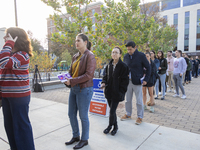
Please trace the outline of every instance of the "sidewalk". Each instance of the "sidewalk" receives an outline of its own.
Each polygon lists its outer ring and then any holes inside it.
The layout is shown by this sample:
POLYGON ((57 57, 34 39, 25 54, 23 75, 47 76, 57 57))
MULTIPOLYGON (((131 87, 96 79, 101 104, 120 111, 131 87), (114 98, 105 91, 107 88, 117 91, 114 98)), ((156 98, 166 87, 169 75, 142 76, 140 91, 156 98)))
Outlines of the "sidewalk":
MULTIPOLYGON (((141 150, 186 150, 190 149, 195 150, 199 150, 200 144, 200 135, 185 131, 170 128, 144 122, 138 126, 134 124, 136 120, 122 121, 118 121, 119 127, 119 131, 115 136, 107 135, 103 134, 103 129, 107 127, 108 123, 108 118, 98 116, 93 114, 89 114, 90 122, 90 134, 89 145, 81 149, 84 150, 136 150, 134 149, 141 150)), ((32 97, 30 105, 30 119, 32 124, 36 149, 37 150, 69 150, 73 148, 74 144, 70 146, 65 146, 65 142, 71 139, 72 133, 67 113, 68 111, 68 105, 51 101, 46 100, 32 97)), ((2 111, 0 111, 0 150, 8 150, 9 146, 6 141, 7 141, 3 125, 2 111)))

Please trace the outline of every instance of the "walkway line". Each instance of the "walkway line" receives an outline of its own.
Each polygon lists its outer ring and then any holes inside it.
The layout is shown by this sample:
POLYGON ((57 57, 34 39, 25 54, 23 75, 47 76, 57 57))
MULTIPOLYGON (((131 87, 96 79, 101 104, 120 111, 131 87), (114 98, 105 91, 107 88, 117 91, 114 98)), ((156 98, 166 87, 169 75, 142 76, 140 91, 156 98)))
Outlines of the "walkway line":
POLYGON ((9 144, 7 141, 0 137, 1 140, 8 144, 9 144))
POLYGON ((150 137, 160 126, 160 124, 147 138, 135 149, 138 150, 150 137))

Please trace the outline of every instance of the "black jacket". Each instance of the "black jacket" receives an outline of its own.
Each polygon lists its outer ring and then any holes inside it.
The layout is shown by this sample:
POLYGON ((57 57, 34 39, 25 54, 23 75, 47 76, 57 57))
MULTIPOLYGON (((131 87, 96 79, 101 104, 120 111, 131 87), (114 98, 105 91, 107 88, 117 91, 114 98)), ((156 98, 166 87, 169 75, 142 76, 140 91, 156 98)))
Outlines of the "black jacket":
POLYGON ((113 67, 112 63, 113 61, 112 59, 106 67, 105 70, 105 74, 102 80, 102 83, 105 83, 106 86, 104 92, 105 93, 105 97, 114 101, 119 102, 124 100, 125 94, 127 90, 127 88, 129 81, 128 74, 129 74, 128 70, 128 66, 119 59, 119 60, 113 72, 113 67))
POLYGON ((124 62, 129 68, 130 73, 131 71, 131 75, 132 83, 135 85, 141 85, 141 81, 140 79, 144 76, 143 69, 144 68, 146 68, 146 75, 144 79, 144 81, 148 82, 148 81, 150 77, 150 66, 148 61, 145 55, 145 54, 140 52, 136 49, 133 55, 132 54, 132 59, 131 59, 129 54, 125 54, 124 57, 124 62))
POLYGON ((159 59, 160 63, 161 70, 159 70, 158 74, 165 74, 168 67, 167 61, 164 57, 163 59, 159 59))
MULTIPOLYGON (((149 80, 147 83, 148 86, 148 84, 152 85, 153 84, 154 85, 156 81, 156 71, 157 69, 155 63, 151 60, 149 61, 151 61, 150 65, 151 69, 151 72, 149 80)), ((146 69, 144 69, 144 74, 146 74, 146 69)))

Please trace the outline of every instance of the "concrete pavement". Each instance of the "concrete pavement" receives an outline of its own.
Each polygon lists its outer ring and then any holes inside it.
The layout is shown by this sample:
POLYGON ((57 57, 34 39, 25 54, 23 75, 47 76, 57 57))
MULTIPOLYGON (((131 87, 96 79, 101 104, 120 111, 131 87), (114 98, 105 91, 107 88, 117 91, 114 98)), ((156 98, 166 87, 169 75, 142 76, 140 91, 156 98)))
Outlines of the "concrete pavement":
MULTIPOLYGON (((103 134, 103 130, 107 127, 108 123, 108 118, 99 116, 93 114, 89 114, 90 122, 90 134, 89 145, 84 147, 83 150, 126 150, 167 150, 200 150, 200 135, 193 133, 176 129, 174 129, 154 124, 144 122, 138 126, 134 124, 136 120, 122 121, 118 121, 119 127, 119 131, 115 136, 107 135, 103 134)), ((62 150, 73 149, 74 144, 66 147, 64 143, 72 138, 72 133, 69 121, 67 114, 68 109, 68 105, 47 100, 32 97, 30 105, 30 119, 32 124, 35 144, 36 150, 62 150)), ((8 150, 9 148, 3 125, 3 120, 2 111, 0 111, 0 150, 8 150)))

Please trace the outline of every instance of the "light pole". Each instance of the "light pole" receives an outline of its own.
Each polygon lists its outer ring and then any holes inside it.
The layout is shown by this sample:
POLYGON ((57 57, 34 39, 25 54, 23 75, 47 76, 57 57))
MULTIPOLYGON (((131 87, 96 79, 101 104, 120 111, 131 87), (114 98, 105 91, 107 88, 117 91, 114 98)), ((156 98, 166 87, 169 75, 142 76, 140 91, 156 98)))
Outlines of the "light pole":
POLYGON ((17 11, 16 0, 14 0, 15 13, 15 24, 17 28, 18 26, 17 13, 17 11))

